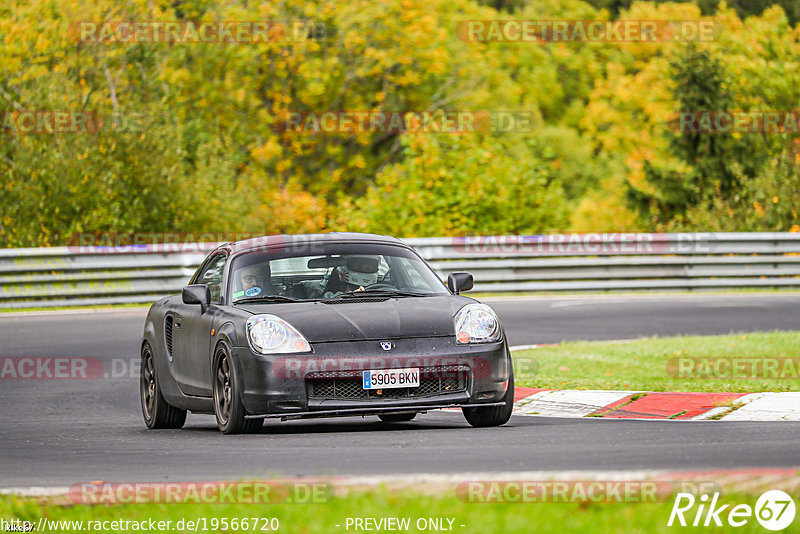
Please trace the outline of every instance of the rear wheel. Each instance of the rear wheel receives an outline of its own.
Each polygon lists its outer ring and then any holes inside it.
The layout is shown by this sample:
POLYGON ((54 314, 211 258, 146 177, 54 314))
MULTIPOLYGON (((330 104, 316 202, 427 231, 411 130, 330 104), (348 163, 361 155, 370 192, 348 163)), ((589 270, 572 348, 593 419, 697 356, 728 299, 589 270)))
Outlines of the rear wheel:
POLYGON ((397 413, 395 414, 382 414, 378 415, 381 421, 389 423, 405 422, 413 420, 416 417, 417 413, 397 413))
POLYGON ((185 410, 181 410, 167 403, 162 394, 156 372, 153 354, 149 343, 145 342, 142 348, 140 374, 140 394, 143 417, 147 427, 151 429, 179 429, 184 425, 187 413, 185 410))
POLYGON ((462 409, 465 418, 470 425, 474 427, 484 427, 499 426, 504 424, 509 421, 513 409, 514 397, 514 378, 512 372, 509 378, 509 382, 507 391, 502 399, 506 404, 502 406, 497 406, 466 408, 462 409))
POLYGON ((263 426, 263 419, 245 419, 246 411, 241 400, 241 386, 232 360, 226 349, 222 346, 217 349, 215 360, 213 390, 214 410, 219 430, 225 434, 254 433, 263 426))

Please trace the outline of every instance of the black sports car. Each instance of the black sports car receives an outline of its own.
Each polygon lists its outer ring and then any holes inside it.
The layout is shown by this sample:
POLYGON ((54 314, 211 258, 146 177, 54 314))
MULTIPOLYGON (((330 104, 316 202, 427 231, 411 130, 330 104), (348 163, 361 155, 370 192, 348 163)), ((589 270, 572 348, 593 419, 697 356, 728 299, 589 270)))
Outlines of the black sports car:
POLYGON ((220 430, 225 434, 257 431, 265 418, 293 418, 376 415, 385 422, 409 421, 422 412, 437 408, 460 407, 471 426, 499 426, 510 420, 514 391, 513 368, 503 329, 492 308, 458 294, 473 287, 470 273, 451 273, 446 286, 414 250, 395 238, 369 234, 335 233, 320 235, 273 236, 223 244, 207 256, 180 296, 166 297, 154 303, 147 316, 141 348, 141 402, 145 424, 150 428, 182 428, 188 411, 215 415, 220 430))

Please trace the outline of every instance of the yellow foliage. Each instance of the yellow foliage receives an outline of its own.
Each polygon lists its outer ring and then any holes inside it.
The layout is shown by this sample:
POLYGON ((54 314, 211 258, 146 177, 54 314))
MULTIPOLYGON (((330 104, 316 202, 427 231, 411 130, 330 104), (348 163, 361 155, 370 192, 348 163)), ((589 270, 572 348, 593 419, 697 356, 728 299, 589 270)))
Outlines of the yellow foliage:
POLYGON ((648 231, 650 228, 643 228, 640 220, 634 213, 627 208, 624 196, 624 187, 618 178, 607 178, 598 190, 589 192, 580 202, 570 218, 570 232, 583 233, 603 232, 608 233, 634 231, 648 231))

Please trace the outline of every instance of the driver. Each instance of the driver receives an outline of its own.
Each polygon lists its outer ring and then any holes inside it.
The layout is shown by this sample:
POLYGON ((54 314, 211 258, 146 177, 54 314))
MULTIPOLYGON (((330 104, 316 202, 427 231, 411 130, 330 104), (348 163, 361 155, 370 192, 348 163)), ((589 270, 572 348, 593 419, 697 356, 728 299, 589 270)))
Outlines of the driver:
POLYGON ((271 280, 271 270, 268 262, 246 266, 238 271, 238 274, 240 291, 245 296, 257 296, 263 294, 270 295, 277 294, 273 286, 271 280))
POLYGON ((333 272, 326 288, 325 297, 329 298, 337 293, 349 291, 362 291, 367 287, 378 282, 378 270, 379 260, 376 256, 362 255, 358 256, 349 256, 345 265, 337 267, 333 272))

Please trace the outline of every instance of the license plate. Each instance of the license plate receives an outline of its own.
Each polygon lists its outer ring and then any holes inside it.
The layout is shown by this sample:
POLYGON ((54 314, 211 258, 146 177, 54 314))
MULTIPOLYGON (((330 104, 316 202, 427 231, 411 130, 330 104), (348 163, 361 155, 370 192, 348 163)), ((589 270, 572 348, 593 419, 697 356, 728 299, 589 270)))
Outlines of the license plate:
POLYGON ((419 387, 419 368, 408 368, 406 369, 368 370, 363 371, 363 389, 367 390, 412 387, 419 387))

